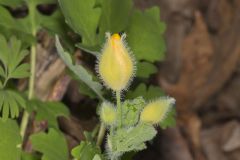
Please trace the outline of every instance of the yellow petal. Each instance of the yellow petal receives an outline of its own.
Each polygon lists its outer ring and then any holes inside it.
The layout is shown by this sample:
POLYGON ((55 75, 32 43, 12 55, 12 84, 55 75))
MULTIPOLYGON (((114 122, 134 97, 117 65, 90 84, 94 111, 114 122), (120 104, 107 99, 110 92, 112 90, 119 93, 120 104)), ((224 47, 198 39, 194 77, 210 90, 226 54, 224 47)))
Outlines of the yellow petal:
POLYGON ((116 91, 120 91, 126 88, 134 74, 134 61, 129 52, 124 41, 124 37, 120 37, 120 35, 118 34, 113 34, 111 37, 110 34, 107 34, 107 41, 101 55, 98 60, 98 72, 105 84, 113 90, 116 91))

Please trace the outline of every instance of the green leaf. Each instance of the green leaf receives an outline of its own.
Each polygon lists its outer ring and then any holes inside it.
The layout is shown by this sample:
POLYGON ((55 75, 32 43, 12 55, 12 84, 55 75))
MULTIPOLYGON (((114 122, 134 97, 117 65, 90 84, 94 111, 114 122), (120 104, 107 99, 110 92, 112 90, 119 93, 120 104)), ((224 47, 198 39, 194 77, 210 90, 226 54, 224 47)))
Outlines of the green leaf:
POLYGON ((46 16, 42 14, 42 13, 38 11, 37 6, 41 4, 52 4, 56 3, 56 0, 25 0, 27 6, 29 11, 27 16, 26 17, 19 20, 20 21, 22 25, 24 30, 29 33, 35 36, 35 35, 39 30, 43 28, 43 24, 47 24, 46 23, 45 21, 49 21, 51 24, 53 20, 54 22, 54 18, 51 18, 54 16, 46 16))
POLYGON ((0 113, 2 110, 2 119, 6 121, 10 115, 11 118, 15 118, 19 116, 19 111, 21 107, 24 108, 25 108, 26 104, 25 105, 25 100, 22 98, 20 94, 14 91, 10 90, 0 90, 0 113))
POLYGON ((111 143, 109 144, 108 144, 110 151, 111 156, 116 157, 120 156, 121 155, 126 152, 134 151, 138 151, 142 150, 146 148, 145 142, 149 141, 154 138, 157 132, 156 131, 153 126, 145 124, 140 124, 135 127, 130 128, 126 128, 118 129, 114 135, 107 137, 109 138, 108 143, 111 143), (111 145, 112 147, 112 148, 110 147, 111 145))
MULTIPOLYGON (((34 42, 34 38, 33 37, 29 31, 29 25, 26 25, 24 26, 22 22, 23 21, 21 18, 21 20, 13 18, 11 14, 10 14, 8 10, 0 5, 0 16, 1 14, 0 23, 0 33, 4 35, 5 37, 9 38, 13 36, 15 36, 23 41, 24 44, 28 44, 27 47, 34 42), (28 28, 26 27, 25 26, 28 26, 28 28)), ((7 1, 11 2, 9 0, 7 1)))
MULTIPOLYGON (((1 47, 0 54, 0 60, 3 64, 5 66, 3 67, 7 67, 9 59, 8 57, 10 53, 9 52, 8 44, 7 41, 4 36, 0 35, 0 49, 1 47)), ((7 68, 5 68, 3 68, 5 69, 7 68)))
MULTIPOLYGON (((11 38, 8 44, 7 40, 1 34, 0 36, 0 48, 2 49, 0 52, 0 60, 3 64, 4 66, 4 74, 7 76, 4 76, 5 80, 6 81, 10 79, 11 78, 23 78, 29 76, 29 64, 26 63, 22 64, 21 65, 21 61, 28 55, 28 52, 26 50, 22 50, 21 47, 22 46, 21 41, 18 40, 14 37, 11 38), (7 72, 6 74, 5 72, 6 70, 7 72)), ((0 72, 3 72, 3 68, 2 71, 0 72)))
POLYGON ((68 35, 69 32, 73 32, 72 31, 65 22, 63 15, 60 11, 59 9, 55 11, 51 16, 39 15, 39 19, 41 22, 41 27, 47 31, 48 31, 49 34, 55 36, 56 34, 62 37, 64 45, 70 50, 73 51, 74 49, 74 43, 71 37, 69 36, 68 35))
MULTIPOLYGON (((67 36, 67 32, 68 30, 67 26, 64 22, 64 20, 63 15, 58 11, 60 10, 55 11, 52 15, 48 16, 43 15, 42 13, 38 11, 37 6, 41 4, 54 4, 58 1, 56 0, 21 0, 27 7, 28 11, 28 15, 26 17, 18 19, 12 17, 8 10, 1 6, 0 7, 0 13, 1 17, 0 22, 0 33, 4 34, 6 37, 10 37, 14 35, 23 41, 26 46, 28 47, 33 44, 36 40, 36 33, 41 29, 48 29, 46 30, 55 33, 53 34, 58 34, 62 36, 65 40, 66 44, 69 39, 67 36)), ((1 1, 3 1, 2 5, 3 4, 9 7, 11 7, 12 2, 8 2, 5 0, 0 0, 1 1)), ((19 1, 17 0, 9 0, 12 1, 19 1)), ((68 45, 70 44, 69 42, 68 45)))
POLYGON ((84 83, 80 81, 78 82, 79 86, 79 93, 83 94, 84 95, 88 96, 92 99, 96 98, 96 96, 95 92, 94 92, 84 83))
POLYGON ((0 157, 1 160, 20 160, 21 156, 21 141, 22 143, 21 137, 19 133, 19 129, 17 124, 16 121, 8 119, 9 120, 4 121, 0 118, 0 157))
POLYGON ((21 6, 24 2, 23 0, 0 0, 0 4, 3 5, 15 7, 21 6))
POLYGON ((101 157, 97 154, 96 154, 93 159, 94 160, 101 160, 101 157))
POLYGON ((101 9, 96 7, 95 6, 95 0, 77 0, 73 1, 67 0, 59 0, 59 3, 66 20, 66 21, 71 28, 77 33, 81 35, 83 44, 88 45, 94 46, 96 44, 97 40, 96 33, 101 13, 101 9))
POLYGON ((148 92, 146 92, 144 97, 149 100, 149 99, 156 98, 160 97, 165 95, 162 89, 158 86, 156 86, 150 85, 147 91, 148 92))
POLYGON ((90 46, 79 43, 77 43, 76 46, 77 47, 88 53, 92 54, 92 55, 97 57, 100 53, 99 50, 100 52, 101 48, 100 44, 98 44, 94 46, 90 46))
POLYGON ((56 45, 58 53, 62 59, 72 72, 74 72, 78 77, 81 81, 82 81, 97 94, 100 99, 102 100, 104 99, 102 95, 102 85, 99 83, 95 81, 93 81, 93 78, 88 72, 85 68, 80 65, 74 65, 70 56, 69 53, 65 52, 62 47, 61 45, 58 37, 56 37, 56 45))
POLYGON ((162 121, 159 123, 161 124, 159 124, 162 129, 165 129, 171 127, 175 127, 176 125, 176 109, 177 108, 173 107, 172 108, 167 114, 166 118, 162 121))
POLYGON ((154 7, 150 9, 148 9, 143 12, 139 10, 135 9, 131 18, 127 29, 128 41, 130 47, 138 60, 146 60, 151 62, 158 61, 164 58, 165 46, 164 40, 163 33, 165 30, 165 24, 160 21, 160 12, 158 7, 154 7))
POLYGON ((121 112, 123 119, 122 117, 122 122, 123 126, 128 127, 130 127, 136 125, 139 119, 139 115, 142 110, 143 109, 145 105, 145 100, 141 97, 137 97, 139 98, 136 98, 132 100, 126 100, 122 105, 122 114, 121 112))
POLYGON ((9 41, 8 46, 7 46, 9 51, 8 56, 8 63, 7 65, 9 72, 10 75, 14 70, 18 68, 21 61, 27 56, 29 52, 26 50, 21 50, 21 41, 19 40, 15 37, 11 37, 11 39, 9 41))
POLYGON ((26 64, 22 64, 17 67, 11 74, 10 72, 10 77, 8 78, 16 78, 18 79, 22 78, 29 77, 30 73, 30 64, 24 63, 26 64))
POLYGON ((138 62, 137 65, 137 72, 136 76, 138 77, 145 78, 149 78, 150 75, 156 73, 157 71, 157 70, 156 66, 151 63, 147 62, 138 62))
POLYGON ((69 157, 68 152, 67 143, 65 138, 63 134, 53 129, 50 129, 48 133, 43 133, 43 132, 32 135, 30 138, 31 141, 34 149, 37 151, 41 152, 43 154, 42 159, 43 160, 68 160, 69 157))
MULTIPOLYGON (((86 84, 82 81, 80 80, 79 79, 77 75, 70 71, 68 74, 76 81, 78 82, 78 84, 79 90, 78 88, 79 93, 81 93, 83 95, 88 96, 92 99, 93 99, 97 98, 97 94, 86 84)), ((97 79, 93 74, 94 73, 88 72, 92 76, 94 80, 97 79)))
POLYGON ((0 77, 5 77, 5 72, 3 68, 2 67, 1 65, 0 68, 0 77))
POLYGON ((51 33, 54 35, 57 33, 59 35, 65 35, 66 30, 67 26, 64 22, 63 24, 64 21, 59 20, 63 18, 63 17, 62 13, 58 10, 54 12, 51 16, 47 16, 41 15, 41 23, 42 27, 47 29, 51 33), (51 17, 51 22, 50 20, 51 17))
POLYGON ((131 0, 102 0, 100 3, 101 9, 102 7, 102 12, 100 20, 100 27, 99 25, 100 30, 101 38, 104 38, 106 32, 116 33, 124 31, 126 29, 129 19, 131 10, 133 6, 133 1, 131 0))
POLYGON ((101 151, 99 147, 89 142, 81 141, 80 145, 72 149, 71 153, 73 157, 79 160, 92 160, 95 156, 96 154, 99 155, 101 154, 101 151))
POLYGON ((21 160, 40 160, 41 158, 37 155, 32 154, 34 153, 31 154, 23 152, 21 154, 21 160))
POLYGON ((146 99, 148 100, 152 99, 157 98, 164 95, 163 89, 162 91, 161 88, 157 86, 154 86, 152 85, 147 88, 147 86, 143 83, 139 84, 133 91, 129 91, 127 94, 127 98, 132 99, 136 97, 142 96, 146 99))
POLYGON ((28 106, 31 106, 32 108, 33 109, 29 111, 33 111, 32 110, 36 111, 36 115, 35 119, 38 121, 46 120, 48 122, 48 126, 55 129, 58 129, 58 125, 57 118, 61 116, 67 117, 71 114, 70 113, 67 107, 63 103, 59 102, 42 102, 38 100, 33 100, 29 102, 28 106))
POLYGON ((25 0, 28 1, 32 1, 37 4, 52 4, 57 2, 57 0, 25 0))

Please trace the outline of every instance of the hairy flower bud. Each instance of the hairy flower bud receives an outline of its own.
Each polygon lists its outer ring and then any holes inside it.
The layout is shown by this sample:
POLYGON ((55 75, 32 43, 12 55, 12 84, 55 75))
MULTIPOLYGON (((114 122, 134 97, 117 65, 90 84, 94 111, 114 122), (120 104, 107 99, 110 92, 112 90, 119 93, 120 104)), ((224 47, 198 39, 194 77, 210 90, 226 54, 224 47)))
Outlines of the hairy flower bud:
POLYGON ((100 117, 103 122, 108 125, 111 125, 115 123, 117 116, 115 108, 113 107, 111 103, 105 102, 104 102, 101 107, 100 112, 100 117))
POLYGON ((126 88, 131 80, 134 74, 135 67, 134 64, 134 60, 129 51, 124 41, 125 35, 122 36, 122 37, 118 34, 114 34, 111 36, 108 32, 107 35, 107 40, 102 52, 98 59, 98 65, 97 70, 100 76, 104 82, 106 86, 110 88, 115 91, 120 91, 126 88))
POLYGON ((175 102, 175 99, 173 98, 161 98, 146 105, 141 114, 140 119, 143 122, 151 123, 152 124, 156 124, 162 121, 166 116, 168 112, 171 108, 175 102))

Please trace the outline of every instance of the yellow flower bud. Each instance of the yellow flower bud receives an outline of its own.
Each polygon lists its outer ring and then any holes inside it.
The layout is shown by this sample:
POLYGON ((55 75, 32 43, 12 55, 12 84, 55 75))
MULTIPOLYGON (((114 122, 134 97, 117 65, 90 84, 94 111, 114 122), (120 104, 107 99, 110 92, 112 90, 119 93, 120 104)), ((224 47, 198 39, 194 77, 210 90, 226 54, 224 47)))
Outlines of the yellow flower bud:
POLYGON ((120 91, 126 88, 133 77, 135 69, 134 60, 129 51, 124 41, 125 35, 122 36, 122 37, 118 34, 114 34, 111 36, 108 32, 107 35, 107 40, 105 45, 102 51, 102 54, 99 56, 98 61, 97 71, 107 87, 108 87, 115 91, 120 91))
POLYGON ((108 125, 111 125, 115 123, 117 116, 115 108, 112 106, 113 105, 107 102, 104 102, 101 107, 100 113, 100 117, 103 122, 108 125))
POLYGON ((175 99, 173 98, 161 98, 146 105, 141 114, 140 119, 143 122, 151 123, 152 124, 156 124, 160 122, 165 119, 166 116, 168 112, 171 108, 175 102, 175 99))

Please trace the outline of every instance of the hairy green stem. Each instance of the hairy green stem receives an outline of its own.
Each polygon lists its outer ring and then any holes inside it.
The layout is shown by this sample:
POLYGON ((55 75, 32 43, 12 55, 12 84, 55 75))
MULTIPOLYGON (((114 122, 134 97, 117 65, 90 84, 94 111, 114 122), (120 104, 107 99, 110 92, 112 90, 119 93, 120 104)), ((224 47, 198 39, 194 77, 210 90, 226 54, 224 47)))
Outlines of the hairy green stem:
POLYGON ((35 80, 36 60, 36 47, 34 44, 31 48, 31 75, 29 81, 29 92, 28 99, 32 99, 34 95, 34 90, 35 80))
MULTIPOLYGON (((31 100, 34 96, 35 77, 36 59, 36 44, 34 44, 31 46, 30 65, 31 68, 30 71, 29 86, 28 91, 28 99, 31 100)), ((28 3, 29 11, 29 15, 31 24, 31 28, 32 34, 35 38, 36 37, 37 29, 36 30, 35 15, 36 5, 34 1, 29 1, 28 3)), ((29 117, 29 113, 25 110, 23 114, 23 115, 20 127, 20 135, 24 138, 28 123, 29 117)))
MULTIPOLYGON (((35 73, 36 59, 36 47, 34 44, 31 48, 31 59, 30 57, 31 61, 30 64, 31 66, 29 82, 29 88, 28 99, 31 100, 33 98, 34 94, 35 77, 35 73)), ((26 111, 24 111, 20 127, 20 136, 21 134, 22 138, 24 138, 28 123, 29 115, 30 114, 26 111)))
POLYGON ((98 135, 97 140, 97 145, 100 146, 101 145, 105 134, 105 130, 106 130, 105 126, 102 122, 101 124, 98 135))
POLYGON ((30 114, 26 111, 24 111, 21 123, 20 128, 20 134, 23 139, 24 137, 28 123, 29 115, 30 114))
POLYGON ((120 91, 116 91, 117 107, 117 110, 119 114, 120 118, 120 129, 122 126, 122 113, 121 100, 120 91))

